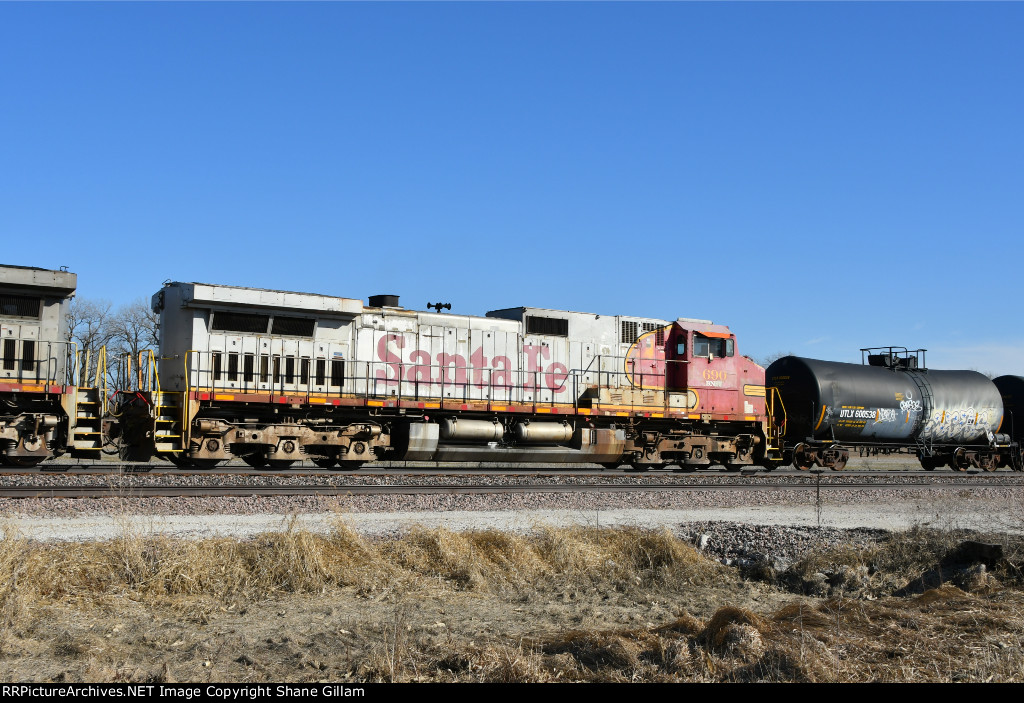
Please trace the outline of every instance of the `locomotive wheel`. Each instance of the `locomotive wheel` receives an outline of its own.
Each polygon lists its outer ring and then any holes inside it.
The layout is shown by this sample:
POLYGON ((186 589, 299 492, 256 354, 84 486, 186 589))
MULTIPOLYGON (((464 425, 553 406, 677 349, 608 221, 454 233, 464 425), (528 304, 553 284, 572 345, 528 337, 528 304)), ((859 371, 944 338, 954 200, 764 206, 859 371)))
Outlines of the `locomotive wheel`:
POLYGON ((260 454, 250 454, 242 457, 244 462, 251 467, 259 469, 267 466, 267 461, 266 457, 260 454))
POLYGON ((294 464, 294 460, 268 460, 267 463, 270 469, 288 469, 294 464))
POLYGON ((358 461, 340 461, 337 469, 345 471, 352 471, 357 469, 362 466, 364 462, 358 461))
POLYGON ((626 470, 626 472, 635 473, 640 473, 649 471, 651 465, 646 465, 630 464, 626 470))
POLYGON ((192 468, 194 465, 191 459, 190 459, 182 452, 169 452, 169 453, 161 455, 166 459, 179 468, 192 468))
POLYGON ((214 468, 222 461, 218 459, 193 459, 191 462, 193 467, 200 469, 206 470, 214 468))
POLYGON ((312 460, 315 465, 321 468, 332 468, 337 464, 337 460, 335 458, 327 457, 322 457, 318 458, 313 458, 312 460))
POLYGON ((617 469, 620 465, 620 464, 616 462, 614 463, 604 463, 600 465, 607 470, 613 470, 617 469))

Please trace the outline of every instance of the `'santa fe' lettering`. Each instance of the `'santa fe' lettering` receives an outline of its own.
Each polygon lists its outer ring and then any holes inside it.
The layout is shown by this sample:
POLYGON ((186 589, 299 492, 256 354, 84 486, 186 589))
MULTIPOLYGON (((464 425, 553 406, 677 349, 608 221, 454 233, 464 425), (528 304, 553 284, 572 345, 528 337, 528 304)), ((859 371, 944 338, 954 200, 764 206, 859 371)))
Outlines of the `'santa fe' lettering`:
MULTIPOLYGON (((389 385, 398 385, 400 380, 413 383, 448 385, 453 384, 461 385, 470 384, 476 388, 493 387, 510 387, 515 384, 513 364, 509 357, 500 355, 487 359, 482 346, 473 350, 468 360, 461 354, 438 353, 432 358, 429 352, 419 349, 411 350, 405 355, 406 340, 402 335, 386 334, 377 343, 377 359, 385 365, 375 372, 375 378, 389 385)), ((568 376, 568 368, 560 362, 546 363, 552 354, 548 346, 527 344, 522 347, 526 365, 521 375, 523 388, 531 391, 543 386, 557 394, 569 391, 565 383, 568 376)))

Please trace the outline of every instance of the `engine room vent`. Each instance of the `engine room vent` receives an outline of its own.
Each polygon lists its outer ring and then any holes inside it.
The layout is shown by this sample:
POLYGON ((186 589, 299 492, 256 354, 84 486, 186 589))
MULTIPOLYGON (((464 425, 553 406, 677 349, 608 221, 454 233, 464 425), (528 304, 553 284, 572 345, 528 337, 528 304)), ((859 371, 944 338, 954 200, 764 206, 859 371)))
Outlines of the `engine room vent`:
POLYGON ((665 341, 665 328, 660 323, 654 322, 642 322, 643 335, 652 332, 658 332, 655 336, 655 345, 659 347, 664 345, 665 341))
POLYGON ((526 334, 546 335, 557 336, 568 336, 568 320, 556 318, 537 316, 526 316, 526 334))
POLYGON ((6 294, 0 294, 0 316, 9 317, 31 318, 38 319, 40 315, 40 298, 35 297, 6 294))
POLYGON ((280 316, 275 315, 272 324, 272 335, 312 337, 314 333, 315 319, 309 318, 300 318, 280 316))
POLYGON ((211 329, 215 331, 223 331, 249 333, 266 334, 270 319, 269 315, 223 311, 215 311, 211 325, 211 329))
POLYGON ((625 344, 632 344, 637 341, 639 334, 639 323, 635 321, 622 321, 621 326, 621 330, 620 343, 625 344))

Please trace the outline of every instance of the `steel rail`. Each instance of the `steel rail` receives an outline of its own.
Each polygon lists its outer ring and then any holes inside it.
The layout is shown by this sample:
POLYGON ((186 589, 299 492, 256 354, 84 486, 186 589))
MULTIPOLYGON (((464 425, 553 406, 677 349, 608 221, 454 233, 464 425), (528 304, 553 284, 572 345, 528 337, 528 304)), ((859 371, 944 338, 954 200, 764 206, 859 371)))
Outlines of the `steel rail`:
POLYGON ((989 482, 928 483, 920 482, 898 484, 801 482, 797 483, 766 483, 732 482, 712 484, 597 484, 441 485, 380 484, 374 485, 314 485, 268 486, 264 485, 200 486, 162 486, 146 485, 124 486, 38 486, 0 487, 0 498, 114 498, 312 496, 468 494, 553 493, 612 493, 720 491, 827 490, 888 490, 994 488, 989 482))
POLYGON ((529 466, 492 468, 488 467, 433 467, 415 466, 365 467, 351 470, 298 467, 285 469, 257 468, 245 466, 223 466, 207 469, 177 467, 164 463, 148 464, 111 462, 102 464, 44 464, 34 467, 0 467, 0 476, 67 475, 122 475, 211 476, 230 475, 253 476, 383 476, 434 475, 463 476, 475 475, 500 476, 533 475, 560 476, 626 476, 637 477, 669 476, 681 478, 690 477, 729 477, 760 478, 785 476, 790 477, 808 477, 820 474, 829 477, 855 477, 914 476, 944 478, 983 477, 987 480, 1016 477, 1024 482, 1024 473, 1003 469, 992 471, 973 469, 965 471, 940 470, 929 471, 918 467, 896 468, 859 468, 836 471, 830 470, 801 471, 787 467, 769 471, 761 469, 748 469, 733 472, 722 469, 706 469, 689 472, 660 469, 645 471, 574 467, 529 466))

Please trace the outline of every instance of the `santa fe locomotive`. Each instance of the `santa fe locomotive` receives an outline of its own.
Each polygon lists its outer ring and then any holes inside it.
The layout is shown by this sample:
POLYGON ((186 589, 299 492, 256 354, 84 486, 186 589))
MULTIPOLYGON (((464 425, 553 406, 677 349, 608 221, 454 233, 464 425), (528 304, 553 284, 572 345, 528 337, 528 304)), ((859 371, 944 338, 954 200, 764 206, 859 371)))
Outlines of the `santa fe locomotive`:
POLYGON ((482 317, 407 310, 395 296, 373 296, 367 301, 314 294, 170 281, 151 300, 160 321, 160 347, 135 359, 131 388, 107 389, 95 363, 68 342, 62 316, 75 286, 74 273, 0 266, 0 315, 4 338, 0 399, 0 461, 23 466, 66 453, 90 457, 116 446, 124 458, 146 461, 157 455, 182 466, 210 467, 236 457, 254 467, 285 468, 305 458, 322 467, 353 468, 376 461, 504 462, 582 463, 691 470, 716 464, 731 469, 785 464, 841 468, 852 445, 915 446, 926 467, 937 465, 1020 468, 1020 437, 999 428, 1005 414, 998 390, 982 376, 900 367, 891 353, 889 366, 858 366, 785 357, 766 370, 739 353, 736 337, 726 326, 688 317, 669 320, 521 307, 492 311, 482 317), (866 417, 869 410, 888 423, 897 406, 903 414, 903 430, 885 429, 866 417), (945 425, 965 422, 967 406, 975 407, 974 433, 951 433, 945 425), (861 397, 869 373, 874 390, 893 397, 861 397), (908 378, 913 386, 894 388, 908 378))

